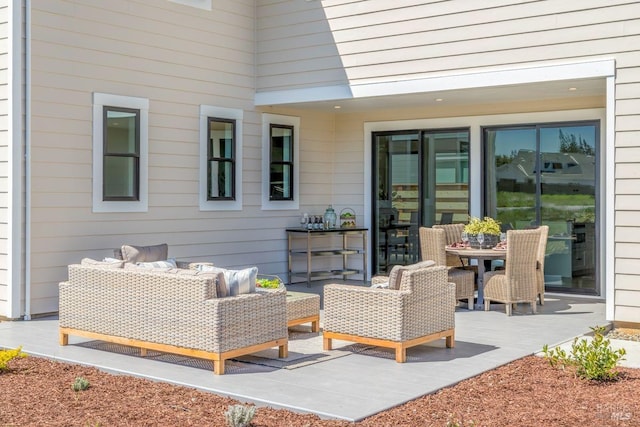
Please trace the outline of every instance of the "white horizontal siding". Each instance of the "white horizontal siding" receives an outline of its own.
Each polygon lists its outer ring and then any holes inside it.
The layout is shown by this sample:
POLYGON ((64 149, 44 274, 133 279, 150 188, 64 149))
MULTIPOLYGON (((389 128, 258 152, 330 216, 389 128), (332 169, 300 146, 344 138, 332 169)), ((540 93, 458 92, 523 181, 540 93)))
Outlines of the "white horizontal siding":
POLYGON ((638 319, 640 319, 640 308, 636 306, 616 305, 616 321, 621 322, 628 322, 636 324, 638 323, 638 319))
POLYGON ((637 322, 640 317, 640 259, 640 218, 640 144, 640 132, 640 58, 636 51, 635 57, 625 60, 618 72, 615 109, 616 115, 616 143, 615 156, 616 168, 615 172, 616 184, 615 206, 616 210, 615 221, 615 278, 615 320, 637 322))
POLYGON ((0 313, 10 313, 10 305, 11 292, 9 292, 9 279, 7 273, 9 268, 8 261, 9 217, 8 212, 10 205, 10 190, 9 169, 12 153, 10 149, 9 132, 10 94, 8 69, 9 65, 9 48, 12 41, 10 34, 8 0, 0 0, 0 313))
MULTIPOLYGON (((253 0, 215 1, 211 13, 168 2, 145 0, 105 2, 93 1, 76 4, 56 0, 34 5, 33 22, 32 224, 32 308, 34 314, 57 311, 57 283, 66 278, 66 266, 85 257, 101 258, 112 255, 112 249, 126 243, 140 245, 168 243, 170 256, 182 259, 207 260, 232 269, 256 264, 262 273, 279 274, 284 278, 287 268, 285 227, 298 225, 298 212, 261 211, 261 114, 253 109, 254 77, 253 0), (92 213, 92 143, 92 92, 149 98, 149 210, 144 213, 92 213), (236 212, 201 212, 198 207, 199 104, 244 109, 243 138, 243 210, 236 212)), ((301 210, 320 215, 331 201, 331 180, 333 132, 333 115, 301 113, 301 128, 301 210)))
POLYGON ((421 77, 500 66, 516 66, 542 61, 592 58, 600 55, 623 54, 634 51, 640 32, 640 3, 629 1, 586 0, 579 2, 564 2, 496 1, 470 2, 457 0, 445 2, 381 2, 377 1, 355 2, 321 2, 270 1, 258 2, 258 90, 263 91, 287 88, 319 86, 333 81, 351 85, 421 77))
MULTIPOLYGON (((298 213, 264 212, 260 211, 260 114, 253 109, 254 81, 254 0, 223 0, 214 2, 210 12, 171 3, 146 0, 91 1, 76 3, 53 0, 33 4, 32 145, 32 310, 34 314, 57 311, 57 284, 66 278, 66 266, 86 256, 100 258, 112 255, 112 249, 126 243, 141 245, 169 242, 170 255, 177 258, 208 260, 230 268, 256 264, 263 273, 283 274, 286 270, 286 240, 283 228, 297 224, 298 213), (92 214, 92 92, 149 98, 149 209, 147 213, 125 214, 92 214), (244 210, 240 212, 199 212, 198 205, 199 104, 244 109, 244 210)), ((332 139, 332 123, 304 120, 317 142, 307 145, 315 154, 299 153, 302 158, 309 158, 309 182, 324 174, 331 159, 323 160, 321 145, 332 139)), ((321 206, 330 202, 330 188, 323 193, 311 184, 305 184, 309 191, 322 199, 321 206)))

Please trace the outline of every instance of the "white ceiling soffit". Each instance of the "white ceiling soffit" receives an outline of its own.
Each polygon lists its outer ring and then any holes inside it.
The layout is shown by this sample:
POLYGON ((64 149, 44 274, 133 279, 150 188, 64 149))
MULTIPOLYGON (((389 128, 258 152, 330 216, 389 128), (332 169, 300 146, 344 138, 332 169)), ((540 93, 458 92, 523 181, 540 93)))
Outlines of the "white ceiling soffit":
POLYGON ((576 97, 604 96, 606 92, 605 77, 614 75, 616 63, 612 60, 597 61, 507 70, 393 82, 375 83, 349 87, 341 86, 257 93, 255 101, 257 106, 280 105, 295 108, 321 110, 334 110, 338 105, 341 112, 362 111, 386 108, 405 108, 434 105, 456 106, 460 105, 505 103, 576 97))

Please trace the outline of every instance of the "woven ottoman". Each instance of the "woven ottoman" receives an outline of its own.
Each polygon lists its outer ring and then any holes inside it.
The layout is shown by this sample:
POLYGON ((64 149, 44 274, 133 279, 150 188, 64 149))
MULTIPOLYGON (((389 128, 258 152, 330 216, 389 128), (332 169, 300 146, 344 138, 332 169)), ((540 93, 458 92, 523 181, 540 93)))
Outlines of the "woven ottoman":
POLYGON ((286 297, 287 325, 289 327, 311 322, 311 328, 312 332, 319 332, 319 323, 320 317, 319 313, 320 307, 320 296, 315 294, 288 291, 286 297))

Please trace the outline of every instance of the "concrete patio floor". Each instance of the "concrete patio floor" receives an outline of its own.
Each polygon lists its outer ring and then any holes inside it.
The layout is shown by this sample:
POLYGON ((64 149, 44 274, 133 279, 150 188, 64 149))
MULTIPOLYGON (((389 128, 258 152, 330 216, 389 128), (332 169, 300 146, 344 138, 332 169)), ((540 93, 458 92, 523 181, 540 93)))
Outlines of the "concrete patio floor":
MULTIPOLYGON (((445 348, 443 340, 409 349, 407 363, 399 364, 394 361, 392 353, 379 356, 368 354, 351 354, 296 369, 259 369, 247 371, 228 369, 225 375, 217 376, 210 370, 153 360, 78 346, 87 339, 71 336, 69 346, 58 346, 57 317, 0 323, 0 346, 12 348, 22 345, 25 352, 62 361, 93 366, 114 373, 132 375, 195 388, 257 404, 317 414, 324 418, 335 418, 355 421, 456 383, 519 358, 539 352, 545 344, 558 345, 589 332, 591 326, 606 325, 603 300, 573 296, 546 295, 545 306, 538 306, 538 314, 531 316, 528 305, 519 305, 513 316, 507 317, 501 304, 492 305, 492 311, 470 311, 460 307, 456 311, 456 346, 452 349, 445 348)), ((322 285, 290 285, 289 290, 322 294, 322 285)), ((351 343, 336 341, 334 349, 351 343)))

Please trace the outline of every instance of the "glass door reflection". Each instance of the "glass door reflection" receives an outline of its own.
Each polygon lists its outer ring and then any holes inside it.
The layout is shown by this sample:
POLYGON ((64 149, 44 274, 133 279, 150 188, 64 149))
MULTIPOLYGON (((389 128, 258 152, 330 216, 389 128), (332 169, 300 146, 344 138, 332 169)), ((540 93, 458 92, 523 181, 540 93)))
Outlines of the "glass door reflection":
POLYGON ((374 251, 373 268, 374 273, 388 273, 393 265, 415 263, 420 257, 418 230, 419 226, 430 226, 444 220, 448 222, 466 222, 468 215, 469 141, 469 130, 450 130, 383 132, 373 134, 374 153, 373 200, 372 231, 374 251))
POLYGON ((521 229, 544 224, 550 226, 545 259, 545 285, 547 290, 569 291, 587 293, 596 293, 596 222, 596 211, 597 151, 599 128, 598 122, 589 122, 515 127, 488 128, 484 130, 485 170, 485 210, 487 215, 495 217, 507 228, 521 229))

